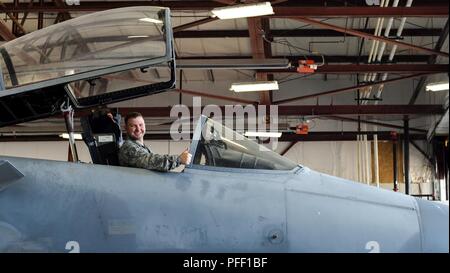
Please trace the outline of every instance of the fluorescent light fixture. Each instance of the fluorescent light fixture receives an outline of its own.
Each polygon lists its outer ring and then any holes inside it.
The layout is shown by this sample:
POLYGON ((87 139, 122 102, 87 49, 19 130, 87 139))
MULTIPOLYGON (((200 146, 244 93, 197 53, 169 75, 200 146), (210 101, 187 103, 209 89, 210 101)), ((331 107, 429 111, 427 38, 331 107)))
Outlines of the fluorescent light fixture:
MULTIPOLYGON (((69 139, 69 135, 68 133, 64 133, 59 135, 60 137, 65 139, 69 139)), ((76 140, 82 140, 82 135, 80 134, 74 134, 75 141, 76 140)))
POLYGON ((440 82, 428 84, 426 87, 426 91, 438 91, 449 90, 449 83, 448 81, 446 82, 440 82))
POLYGON ((75 74, 75 70, 73 69, 69 69, 65 71, 65 75, 71 75, 75 74))
POLYGON ((248 131, 244 133, 245 136, 250 137, 273 137, 277 138, 281 137, 282 133, 280 132, 254 132, 248 131))
POLYGON ((132 35, 130 36, 127 37, 131 39, 134 38, 147 38, 150 36, 142 35, 132 35))
POLYGON ((261 81, 257 82, 253 82, 233 83, 231 86, 230 90, 236 92, 245 92, 262 91, 277 90, 279 89, 278 82, 276 81, 261 81))
POLYGON ((232 6, 215 8, 211 11, 214 16, 220 19, 230 19, 241 18, 261 16, 274 14, 274 12, 270 2, 261 2, 263 3, 248 4, 236 5, 232 6))
POLYGON ((139 19, 139 21, 152 23, 157 24, 162 24, 164 23, 160 20, 155 19, 146 17, 147 18, 143 18, 139 19))

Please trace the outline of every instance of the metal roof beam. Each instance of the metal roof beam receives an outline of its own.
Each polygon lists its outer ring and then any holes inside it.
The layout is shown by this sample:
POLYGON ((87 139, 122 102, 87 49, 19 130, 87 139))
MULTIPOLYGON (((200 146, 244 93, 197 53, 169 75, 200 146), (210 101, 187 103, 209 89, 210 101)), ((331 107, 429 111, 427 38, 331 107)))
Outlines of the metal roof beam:
MULTIPOLYGON (((356 123, 361 123, 375 125, 390 128, 398 129, 402 130, 405 128, 402 126, 388 123, 377 121, 354 118, 339 116, 325 116, 325 118, 333 119, 334 120, 338 120, 356 123)), ((414 131, 424 133, 428 132, 427 131, 427 130, 415 128, 410 128, 410 131, 414 131)))
MULTIPOLYGON (((249 33, 253 59, 262 60, 269 58, 272 58, 271 44, 267 42, 263 39, 263 35, 268 36, 270 32, 270 28, 269 19, 260 17, 258 18, 247 18, 248 25, 248 29, 249 33)), ((264 91, 260 93, 260 104, 265 105, 271 105, 271 96, 270 91, 264 91)), ((266 81, 273 80, 273 75, 263 72, 256 72, 256 81, 266 81)))
POLYGON ((340 7, 274 7, 274 12, 275 14, 270 17, 285 18, 294 18, 299 16, 310 17, 389 17, 444 17, 448 16, 448 5, 444 5, 442 6, 416 7, 340 7))
MULTIPOLYGON (((442 105, 358 105, 280 105, 278 108, 278 115, 283 116, 318 116, 341 115, 403 115, 407 114, 414 115, 436 115, 443 114, 445 111, 442 105)), ((118 110, 123 117, 130 112, 140 112, 145 117, 170 117, 171 107, 133 107, 129 108, 125 107, 118 108, 118 110)), ((89 110, 84 110, 76 112, 75 116, 82 116, 90 113, 89 110)), ((226 114, 224 106, 220 106, 224 115, 226 114)), ((193 111, 192 107, 188 107, 192 116, 193 111)), ((268 104, 266 107, 266 113, 270 111, 268 104)))
POLYGON ((234 0, 214 0, 212 1, 228 5, 232 5, 236 3, 238 1, 234 0))
MULTIPOLYGON (((239 60, 252 59, 252 56, 224 55, 226 56, 181 56, 177 57, 177 60, 221 60, 219 59, 228 60, 239 60)), ((423 63, 427 62, 429 55, 396 55, 392 63, 410 62, 414 62, 423 63)), ((338 55, 325 55, 326 63, 353 63, 357 62, 358 56, 338 55)), ((273 56, 273 58, 278 59, 286 58, 293 63, 297 63, 300 59, 302 60, 306 58, 314 60, 319 63, 322 62, 322 57, 315 55, 299 55, 297 56, 273 56)), ((363 55, 360 59, 368 59, 368 55, 363 55)), ((382 61, 383 64, 388 61, 386 56, 382 61)))
MULTIPOLYGON (((230 38, 245 38, 249 37, 248 30, 193 30, 189 31, 179 31, 174 34, 174 38, 221 38, 225 37, 230 38)), ((323 29, 271 29, 271 37, 341 37, 346 34, 339 32, 333 30, 323 29)), ((429 29, 423 28, 412 28, 408 29, 404 29, 402 33, 402 37, 411 36, 423 37, 428 36, 440 36, 442 29, 436 28, 429 29)), ((368 33, 374 33, 374 29, 354 29, 358 31, 368 33)), ((396 33, 398 29, 391 29, 392 33, 396 33)))
MULTIPOLYGON (((324 6, 318 3, 312 6, 302 1, 295 1, 295 3, 284 2, 274 6, 275 17, 284 17, 284 18, 296 16, 324 17, 364 17, 371 16, 375 17, 388 16, 402 17, 406 16, 423 17, 443 17, 448 16, 448 2, 440 2, 436 4, 429 3, 421 6, 416 5, 408 8, 399 7, 395 8, 389 7, 384 8, 363 6, 340 6, 338 7, 324 6)), ((115 8, 135 6, 159 6, 168 7, 172 10, 202 10, 207 11, 217 7, 228 5, 214 1, 116 1, 112 2, 96 1, 88 2, 84 1, 81 5, 75 5, 60 7, 52 3, 46 3, 42 6, 29 7, 26 3, 21 3, 16 7, 11 3, 6 3, 1 12, 58 12, 81 11, 92 12, 115 8)))
POLYGON ((406 79, 423 76, 422 75, 424 74, 413 74, 415 75, 411 75, 403 77, 398 77, 398 78, 375 82, 366 84, 362 84, 354 86, 337 89, 323 92, 310 94, 292 98, 275 101, 272 103, 276 104, 280 104, 295 101, 303 100, 312 98, 316 98, 321 96, 339 94, 337 93, 342 93, 351 91, 372 86, 376 86, 382 84, 390 83, 406 79))
MULTIPOLYGON (((10 12, 5 12, 8 17, 13 21, 13 26, 15 26, 20 30, 22 34, 26 34, 26 32, 22 25, 18 20, 15 15, 10 12)), ((6 8, 6 4, 1 1, 0 0, 0 4, 1 10, 0 11, 3 11, 4 8, 6 8)), ((17 5, 17 1, 16 3, 12 3, 12 5, 17 5)))
POLYGON ((196 21, 185 24, 179 26, 173 27, 173 31, 174 33, 185 30, 186 29, 196 26, 202 25, 210 22, 218 20, 218 18, 209 17, 196 21))
MULTIPOLYGON (((385 72, 398 73, 426 73, 430 74, 437 73, 448 73, 448 64, 358 64, 325 64, 318 67, 314 73, 321 73, 346 74, 357 73, 372 72, 381 73, 385 72)), ((298 73, 296 68, 288 68, 290 69, 269 70, 265 70, 266 72, 279 73, 298 73)))
POLYGON ((448 58, 449 54, 448 53, 435 50, 414 45, 401 42, 381 36, 377 36, 370 34, 334 25, 319 21, 304 17, 296 17, 295 19, 302 22, 321 27, 328 29, 330 29, 344 33, 354 36, 365 38, 372 40, 376 40, 384 42, 388 44, 396 45, 400 47, 412 49, 416 51, 425 52, 429 54, 438 55, 448 58))
POLYGON ((250 104, 256 104, 259 102, 236 97, 232 97, 217 95, 213 95, 215 94, 201 92, 183 89, 174 89, 176 90, 171 90, 169 91, 174 91, 185 94, 193 96, 198 96, 202 97, 215 99, 229 101, 237 103, 250 104))
MULTIPOLYGON (((424 76, 422 77, 421 77, 412 95, 409 102, 410 105, 414 104, 419 94, 423 89, 426 82, 427 78, 428 77, 424 76)), ((438 51, 442 49, 444 43, 448 36, 449 32, 449 20, 447 20, 446 24, 439 39, 434 48, 434 49, 438 51)), ((428 63, 428 65, 432 65, 436 63, 436 55, 431 55, 433 56, 429 56, 428 63)), ((447 74, 448 72, 448 65, 447 67, 447 74)))
MULTIPOLYGON (((350 131, 345 132, 333 131, 328 132, 324 132, 310 132, 305 135, 300 135, 293 133, 283 133, 281 137, 277 140, 280 141, 342 141, 353 141, 357 140, 357 136, 363 135, 367 135, 367 140, 373 140, 373 136, 377 135, 378 140, 392 140, 391 131, 371 131, 363 132, 365 131, 349 132, 350 131)), ((418 133, 420 134, 410 134, 409 137, 410 139, 419 140, 425 140, 427 135, 418 133)), ((402 139, 404 134, 399 134, 402 139)))

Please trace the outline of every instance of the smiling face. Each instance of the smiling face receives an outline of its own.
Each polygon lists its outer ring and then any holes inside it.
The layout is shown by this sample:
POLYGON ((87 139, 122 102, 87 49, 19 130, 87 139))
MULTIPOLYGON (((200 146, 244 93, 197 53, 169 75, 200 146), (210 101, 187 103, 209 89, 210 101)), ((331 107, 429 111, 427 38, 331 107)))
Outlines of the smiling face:
POLYGON ((126 129, 128 135, 130 139, 139 141, 143 144, 143 138, 145 134, 146 131, 145 124, 144 120, 142 116, 138 116, 138 117, 128 119, 126 129))

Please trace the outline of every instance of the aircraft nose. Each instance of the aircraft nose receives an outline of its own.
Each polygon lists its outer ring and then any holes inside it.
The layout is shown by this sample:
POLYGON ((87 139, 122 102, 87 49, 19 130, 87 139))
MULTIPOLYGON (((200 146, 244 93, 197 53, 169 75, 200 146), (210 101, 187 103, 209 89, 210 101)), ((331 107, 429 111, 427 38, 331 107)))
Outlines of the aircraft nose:
POLYGON ((442 252, 449 253, 449 206, 441 203, 417 199, 417 201, 419 208, 419 221, 421 222, 422 244, 422 252, 442 252))

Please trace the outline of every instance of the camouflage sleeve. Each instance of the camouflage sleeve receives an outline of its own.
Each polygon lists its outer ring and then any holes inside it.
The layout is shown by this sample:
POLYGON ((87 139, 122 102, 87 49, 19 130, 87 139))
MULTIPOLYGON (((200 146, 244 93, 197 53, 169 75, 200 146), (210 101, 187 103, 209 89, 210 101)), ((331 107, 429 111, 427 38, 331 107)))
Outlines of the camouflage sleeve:
POLYGON ((174 155, 161 155, 149 152, 143 148, 137 148, 130 145, 125 145, 120 149, 119 156, 120 165, 124 166, 142 168, 159 171, 166 172, 179 166, 180 164, 180 160, 178 156, 174 155))

